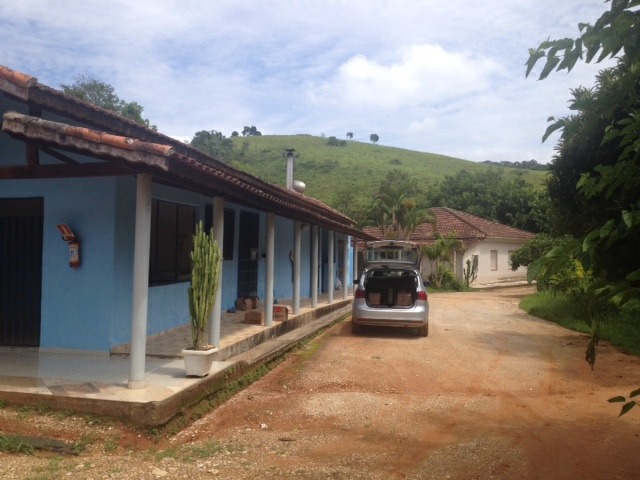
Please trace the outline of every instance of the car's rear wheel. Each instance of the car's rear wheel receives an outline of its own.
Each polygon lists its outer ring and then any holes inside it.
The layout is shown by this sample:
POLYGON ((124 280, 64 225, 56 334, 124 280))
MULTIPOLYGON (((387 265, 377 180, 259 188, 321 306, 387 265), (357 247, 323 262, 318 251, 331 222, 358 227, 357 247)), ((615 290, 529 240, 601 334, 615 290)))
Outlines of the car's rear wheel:
POLYGON ((428 335, 428 323, 423 326, 419 327, 417 327, 417 332, 419 336, 423 337, 427 337, 428 335))

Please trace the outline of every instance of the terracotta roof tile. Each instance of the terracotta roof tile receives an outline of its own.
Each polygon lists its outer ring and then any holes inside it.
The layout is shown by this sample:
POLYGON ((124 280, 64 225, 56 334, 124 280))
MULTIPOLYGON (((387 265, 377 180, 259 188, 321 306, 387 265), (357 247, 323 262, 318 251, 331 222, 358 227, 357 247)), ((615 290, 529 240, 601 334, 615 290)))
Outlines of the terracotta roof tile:
POLYGON ((135 151, 134 140, 127 137, 106 133, 102 133, 100 136, 100 142, 104 144, 109 145, 120 148, 135 151))
POLYGON ((29 87, 34 85, 38 82, 36 78, 17 71, 11 69, 5 66, 0 65, 0 77, 12 82, 21 87, 29 87))
POLYGON ((431 209, 436 214, 438 229, 441 234, 456 233, 463 236, 480 236, 504 238, 510 238, 529 239, 535 236, 533 233, 505 225, 498 222, 473 215, 446 207, 435 207, 431 209))
POLYGON ((101 143, 101 136, 102 132, 99 132, 88 128, 72 126, 68 126, 64 131, 66 135, 87 140, 93 142, 97 143, 101 143))
POLYGON ((59 124, 66 135, 97 143, 132 151, 140 151, 157 155, 168 156, 173 152, 173 148, 169 145, 165 145, 141 141, 133 138, 106 133, 83 127, 71 126, 66 126, 63 124, 59 124))
POLYGON ((115 135, 83 127, 74 126, 21 114, 14 112, 6 112, 3 116, 3 130, 14 133, 20 133, 25 136, 48 140, 52 134, 59 137, 68 139, 73 138, 101 145, 129 151, 136 151, 153 154, 159 156, 169 156, 173 151, 172 146, 143 142, 127 137, 115 135))
MULTIPOLYGON (((409 240, 422 244, 428 244, 433 243, 436 233, 442 236, 447 236, 451 235, 463 242, 466 249, 476 245, 487 237, 496 238, 521 239, 527 240, 536 236, 532 233, 450 208, 444 207, 434 207, 430 209, 436 217, 436 230, 432 225, 427 223, 419 225, 414 232, 410 235, 409 240)), ((363 229, 368 234, 380 238, 380 230, 376 227, 368 227, 363 229)))

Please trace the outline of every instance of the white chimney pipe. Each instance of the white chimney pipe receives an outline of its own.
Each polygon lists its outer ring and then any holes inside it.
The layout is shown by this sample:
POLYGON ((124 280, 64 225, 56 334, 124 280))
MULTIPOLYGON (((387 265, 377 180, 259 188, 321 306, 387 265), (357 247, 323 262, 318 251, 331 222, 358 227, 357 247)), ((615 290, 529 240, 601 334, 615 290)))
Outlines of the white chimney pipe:
POLYGON ((286 189, 293 189, 293 162, 295 149, 286 149, 287 155, 286 189))

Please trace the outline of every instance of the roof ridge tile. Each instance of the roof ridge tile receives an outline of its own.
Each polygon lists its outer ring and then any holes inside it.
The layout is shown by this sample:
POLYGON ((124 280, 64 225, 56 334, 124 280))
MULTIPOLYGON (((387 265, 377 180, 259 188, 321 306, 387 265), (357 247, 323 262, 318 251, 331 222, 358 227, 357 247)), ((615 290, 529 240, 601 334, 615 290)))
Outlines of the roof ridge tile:
POLYGON ((0 78, 3 78, 19 86, 24 88, 33 86, 37 83, 37 79, 33 77, 18 71, 13 70, 6 66, 0 65, 0 78))
POLYGON ((81 127, 22 114, 15 112, 8 112, 4 114, 8 118, 17 119, 31 125, 40 125, 48 128, 52 130, 57 130, 68 136, 99 144, 107 145, 125 150, 134 151, 141 151, 152 154, 163 156, 170 156, 174 151, 172 146, 143 141, 133 138, 114 134, 85 127, 81 127))

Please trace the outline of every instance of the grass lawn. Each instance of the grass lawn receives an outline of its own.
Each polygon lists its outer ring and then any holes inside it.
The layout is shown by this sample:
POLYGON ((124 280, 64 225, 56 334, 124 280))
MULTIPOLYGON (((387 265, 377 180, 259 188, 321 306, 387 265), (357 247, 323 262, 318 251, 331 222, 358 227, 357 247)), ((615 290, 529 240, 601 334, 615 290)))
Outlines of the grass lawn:
MULTIPOLYGON (((590 334, 591 328, 583 309, 576 305, 576 301, 568 296, 546 292, 539 292, 522 300, 519 306, 531 315, 553 322, 572 330, 590 334)), ((611 343, 626 352, 640 357, 640 301, 630 302, 615 313, 601 320, 600 331, 600 338, 611 343)))

